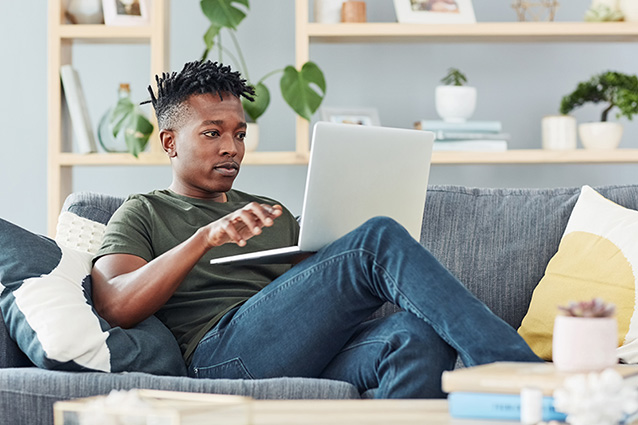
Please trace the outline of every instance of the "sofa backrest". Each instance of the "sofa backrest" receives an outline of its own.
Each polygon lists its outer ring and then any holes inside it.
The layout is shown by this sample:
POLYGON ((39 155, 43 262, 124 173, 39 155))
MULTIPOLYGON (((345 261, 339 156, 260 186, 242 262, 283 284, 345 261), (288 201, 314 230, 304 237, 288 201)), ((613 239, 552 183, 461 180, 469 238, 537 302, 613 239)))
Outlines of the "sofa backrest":
MULTIPOLYGON (((527 311, 533 290, 543 276, 547 264, 556 251, 572 210, 580 193, 580 188, 532 189, 477 189, 447 186, 434 186, 429 188, 426 200, 421 242, 462 282, 496 314, 517 329, 527 311)), ((595 187, 602 195, 619 204, 632 209, 638 209, 638 185, 595 187)))

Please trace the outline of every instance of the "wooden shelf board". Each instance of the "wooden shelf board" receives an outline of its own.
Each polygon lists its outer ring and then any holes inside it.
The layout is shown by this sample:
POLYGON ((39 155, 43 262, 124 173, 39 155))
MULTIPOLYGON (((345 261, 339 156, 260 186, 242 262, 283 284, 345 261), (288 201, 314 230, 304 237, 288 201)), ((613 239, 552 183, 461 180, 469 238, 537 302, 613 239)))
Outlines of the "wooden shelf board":
MULTIPOLYGON (((167 157, 161 153, 144 152, 137 158, 127 153, 97 153, 89 154, 63 153, 59 154, 58 159, 59 165, 64 167, 77 166, 133 166, 145 165, 150 166, 169 165, 170 163, 167 157)), ((242 165, 305 165, 308 161, 307 155, 300 155, 295 152, 250 152, 245 155, 242 165)))
POLYGON ((483 22, 474 24, 415 24, 381 23, 325 24, 311 23, 307 24, 307 33, 311 42, 341 43, 350 42, 362 43, 415 42, 562 42, 638 42, 638 23, 618 22, 589 23, 588 22, 483 22))
MULTIPOLYGON (((618 163, 638 163, 638 149, 594 150, 579 149, 571 151, 555 151, 536 149, 521 149, 502 152, 458 152, 454 151, 446 152, 438 151, 433 153, 432 163, 441 165, 482 164, 570 164, 587 163, 591 164, 618 163)), ((101 166, 154 165, 170 165, 166 155, 151 153, 141 153, 138 159, 127 153, 104 154, 106 153, 87 154, 61 153, 58 159, 60 166, 101 166)), ((241 163, 245 165, 307 165, 309 156, 299 154, 295 152, 248 152, 241 163)))
POLYGON ((570 151, 556 151, 537 149, 522 150, 510 150, 503 152, 433 152, 432 164, 452 165, 471 164, 577 164, 634 163, 638 162, 638 149, 594 150, 579 149, 570 151))
POLYGON ((61 39, 70 39, 74 41, 81 41, 99 43, 112 43, 116 42, 129 43, 149 42, 152 34, 152 28, 149 26, 117 26, 95 25, 76 25, 66 24, 59 26, 59 35, 61 39))

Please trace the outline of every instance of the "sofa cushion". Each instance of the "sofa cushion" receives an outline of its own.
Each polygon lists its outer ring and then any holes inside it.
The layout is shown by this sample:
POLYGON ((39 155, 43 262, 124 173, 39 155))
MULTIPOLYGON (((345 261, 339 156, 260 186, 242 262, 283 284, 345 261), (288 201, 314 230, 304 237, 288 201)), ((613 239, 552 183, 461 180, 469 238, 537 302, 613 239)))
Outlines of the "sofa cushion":
MULTIPOLYGON (((430 186, 427 195, 421 241, 440 261, 491 309, 513 327, 517 329, 526 313, 534 289, 543 276, 548 262, 557 251, 560 239, 580 192, 579 188, 530 189, 470 188, 458 186, 430 186)), ((618 185, 595 188, 605 197, 628 208, 638 209, 638 185, 618 185)))
POLYGON ((636 312, 636 281, 638 270, 638 211, 625 208, 608 200, 588 186, 584 186, 573 210, 557 251, 549 263, 543 278, 534 291, 528 313, 523 320, 519 332, 537 355, 549 361, 552 357, 552 340, 554 321, 560 305, 566 305, 571 301, 587 301, 597 297, 615 304, 618 324, 618 353, 621 360, 630 363, 638 362, 638 330, 630 324, 638 319, 636 312))
POLYGON ((92 255, 63 246, 48 238, 34 234, 0 218, 0 309, 9 334, 34 364, 42 368, 83 371, 88 370, 109 372, 136 371, 170 375, 183 375, 187 372, 180 351, 172 335, 157 318, 152 317, 131 329, 112 328, 96 314, 91 304, 91 283, 90 276, 92 255))

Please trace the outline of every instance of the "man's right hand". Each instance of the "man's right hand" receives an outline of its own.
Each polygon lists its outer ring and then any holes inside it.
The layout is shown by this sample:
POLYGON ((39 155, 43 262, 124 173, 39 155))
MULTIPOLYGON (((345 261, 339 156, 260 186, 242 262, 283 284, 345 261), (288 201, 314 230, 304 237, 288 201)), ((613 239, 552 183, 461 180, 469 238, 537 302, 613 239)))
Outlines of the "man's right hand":
POLYGON ((222 218, 210 224, 202 229, 206 236, 210 248, 216 247, 228 243, 234 243, 242 247, 246 245, 246 241, 251 238, 262 233, 263 227, 269 227, 273 225, 275 219, 283 214, 282 207, 278 205, 273 206, 251 202, 241 209, 229 214, 222 218))

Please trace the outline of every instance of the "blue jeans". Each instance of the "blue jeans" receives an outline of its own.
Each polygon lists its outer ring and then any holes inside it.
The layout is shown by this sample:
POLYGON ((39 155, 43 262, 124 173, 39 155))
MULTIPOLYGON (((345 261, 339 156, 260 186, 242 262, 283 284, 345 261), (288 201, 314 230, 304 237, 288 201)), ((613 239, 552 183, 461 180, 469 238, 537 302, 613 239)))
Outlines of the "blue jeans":
POLYGON ((540 361, 514 329, 495 315, 468 290, 401 226, 391 219, 378 217, 373 219, 321 250, 274 281, 240 307, 228 313, 200 342, 189 366, 189 375, 201 378, 224 378, 319 377, 350 382, 362 392, 376 387, 375 398, 423 398, 442 397, 441 373, 453 368, 458 354, 466 366, 502 361, 540 361), (387 300, 406 310, 384 318, 366 321, 387 300))

